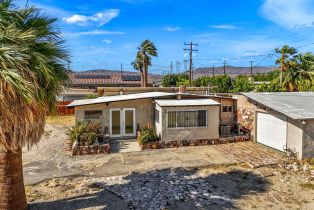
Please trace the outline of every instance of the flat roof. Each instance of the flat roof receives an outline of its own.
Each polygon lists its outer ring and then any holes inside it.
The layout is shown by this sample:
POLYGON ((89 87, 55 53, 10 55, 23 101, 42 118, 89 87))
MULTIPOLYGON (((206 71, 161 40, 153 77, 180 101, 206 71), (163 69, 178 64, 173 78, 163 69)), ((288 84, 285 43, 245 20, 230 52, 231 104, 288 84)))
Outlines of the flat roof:
POLYGON ((159 106, 164 107, 170 107, 187 106, 208 106, 219 105, 221 104, 211 99, 158 99, 160 100, 155 100, 155 101, 159 106))
POLYGON ((162 97, 167 96, 171 96, 178 95, 177 93, 157 92, 146 92, 144 93, 131 94, 123 95, 107 96, 95 98, 96 99, 90 99, 78 100, 74 101, 68 105, 68 107, 72 107, 79 106, 97 104, 106 103, 122 101, 133 100, 137 99, 154 98, 162 97))
POLYGON ((293 119, 300 120, 314 119, 314 92, 282 92, 260 93, 251 92, 247 93, 241 93, 245 96, 256 102, 272 109, 289 117, 293 119))

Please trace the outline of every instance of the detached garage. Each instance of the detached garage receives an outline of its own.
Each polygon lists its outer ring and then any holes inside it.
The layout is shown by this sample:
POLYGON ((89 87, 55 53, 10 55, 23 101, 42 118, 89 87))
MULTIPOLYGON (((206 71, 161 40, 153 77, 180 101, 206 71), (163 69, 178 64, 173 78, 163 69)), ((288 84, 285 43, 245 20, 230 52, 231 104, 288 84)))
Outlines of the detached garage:
POLYGON ((251 135, 255 141, 262 144, 280 151, 284 151, 284 148, 296 149, 299 158, 314 157, 314 92, 285 92, 283 93, 242 93, 242 95, 238 97, 237 115, 239 124, 247 129, 251 130, 251 135))

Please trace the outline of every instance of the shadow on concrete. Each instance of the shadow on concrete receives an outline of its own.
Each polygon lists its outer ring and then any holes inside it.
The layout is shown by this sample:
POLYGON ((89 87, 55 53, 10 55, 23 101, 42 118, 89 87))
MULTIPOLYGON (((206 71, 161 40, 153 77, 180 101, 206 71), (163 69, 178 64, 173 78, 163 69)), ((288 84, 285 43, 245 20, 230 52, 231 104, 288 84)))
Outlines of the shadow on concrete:
POLYGON ((197 208, 206 209, 224 209, 237 208, 234 204, 236 200, 249 195, 256 195, 267 191, 271 184, 263 177, 251 172, 238 170, 232 170, 225 173, 214 173, 204 177, 193 176, 198 170, 179 168, 176 169, 167 169, 142 173, 137 173, 125 176, 123 184, 115 184, 109 185, 102 182, 91 183, 89 187, 93 188, 97 187, 100 191, 93 194, 89 194, 52 201, 34 203, 29 205, 29 209, 65 209, 70 210, 87 208, 98 209, 158 209, 162 208, 169 209, 193 209, 197 208))
POLYGON ((116 140, 111 142, 110 145, 110 152, 113 153, 121 153, 132 152, 136 152, 141 151, 140 147, 136 139, 134 140, 116 140))

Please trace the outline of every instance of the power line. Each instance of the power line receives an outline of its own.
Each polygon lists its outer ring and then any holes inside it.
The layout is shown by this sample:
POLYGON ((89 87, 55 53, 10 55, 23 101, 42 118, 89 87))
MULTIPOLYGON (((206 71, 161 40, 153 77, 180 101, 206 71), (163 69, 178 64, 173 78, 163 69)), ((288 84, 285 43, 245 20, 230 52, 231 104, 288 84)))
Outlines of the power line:
POLYGON ((191 42, 187 44, 185 42, 184 44, 185 46, 189 46, 189 48, 188 49, 184 48, 184 51, 189 51, 190 58, 189 73, 189 84, 190 88, 192 86, 193 74, 193 52, 197 52, 199 50, 197 49, 192 48, 195 46, 198 47, 198 44, 196 44, 192 42, 191 42))

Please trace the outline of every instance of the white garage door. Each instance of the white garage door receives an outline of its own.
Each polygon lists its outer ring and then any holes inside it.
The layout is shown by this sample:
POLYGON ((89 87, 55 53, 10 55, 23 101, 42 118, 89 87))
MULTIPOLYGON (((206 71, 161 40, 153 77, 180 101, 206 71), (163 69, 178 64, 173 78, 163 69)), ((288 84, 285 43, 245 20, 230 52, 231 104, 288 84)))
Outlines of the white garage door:
POLYGON ((287 132, 287 123, 285 117, 264 113, 257 113, 257 142, 258 142, 281 151, 283 151, 283 148, 285 144, 286 146, 287 132))

